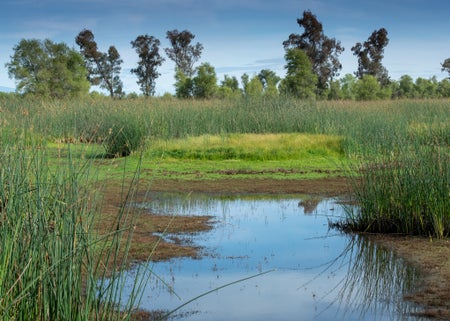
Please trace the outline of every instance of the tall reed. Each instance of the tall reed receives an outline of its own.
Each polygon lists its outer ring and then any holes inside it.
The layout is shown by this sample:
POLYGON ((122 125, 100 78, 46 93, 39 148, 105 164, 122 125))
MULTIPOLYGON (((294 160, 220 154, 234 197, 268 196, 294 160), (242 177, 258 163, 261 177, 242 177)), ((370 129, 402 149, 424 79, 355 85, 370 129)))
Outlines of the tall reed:
MULTIPOLYGON (((89 163, 72 159, 70 151, 66 160, 61 161, 58 168, 49 166, 45 146, 30 139, 26 144, 18 138, 16 143, 1 143, 0 150, 0 241, 2 245, 0 249, 0 320, 117 320, 129 319, 133 308, 138 298, 138 292, 131 297, 123 310, 119 312, 116 304, 121 288, 116 289, 112 295, 103 296, 102 283, 108 276, 105 266, 112 265, 113 276, 120 273, 124 266, 119 253, 121 248, 127 249, 129 245, 129 234, 125 238, 125 231, 132 231, 131 219, 127 219, 127 210, 123 207, 118 214, 118 223, 109 236, 96 236, 92 229, 95 215, 100 210, 91 184, 94 174, 89 163)), ((143 281, 137 278, 136 285, 143 281)))

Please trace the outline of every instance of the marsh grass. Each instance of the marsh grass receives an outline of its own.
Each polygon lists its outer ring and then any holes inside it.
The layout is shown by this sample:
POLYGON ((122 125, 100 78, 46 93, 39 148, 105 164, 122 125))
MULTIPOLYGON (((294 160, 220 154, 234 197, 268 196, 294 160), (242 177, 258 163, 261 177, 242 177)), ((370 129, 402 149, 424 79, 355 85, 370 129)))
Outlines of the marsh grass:
POLYGON ((147 156, 155 158, 156 157, 180 159, 223 160, 236 159, 254 161, 281 160, 291 160, 315 157, 339 157, 343 156, 342 142, 342 137, 333 136, 290 133, 288 134, 238 134, 216 135, 205 135, 194 137, 188 137, 181 139, 164 140, 160 139, 151 141, 148 149, 147 156))
POLYGON ((349 210, 348 223, 348 229, 380 233, 397 233, 419 235, 441 238, 448 236, 450 232, 450 212, 449 199, 450 195, 449 182, 449 166, 450 158, 447 146, 434 146, 410 145, 398 154, 387 155, 367 160, 360 166, 360 174, 355 180, 354 196, 360 208, 354 212, 349 210))
MULTIPOLYGON (((100 210, 95 193, 93 168, 87 160, 73 160, 68 146, 67 159, 57 167, 49 166, 46 148, 30 139, 25 144, 18 139, 16 144, 2 144, 0 152, 0 241, 2 245, 0 252, 0 320, 119 320, 129 319, 139 297, 138 291, 146 279, 146 273, 140 273, 136 279, 136 290, 119 313, 116 303, 121 294, 121 287, 105 290, 101 287, 106 277, 117 277, 123 270, 129 245, 133 219, 125 207, 121 208, 117 216, 117 223, 114 229, 106 236, 94 234, 92 229, 94 216, 100 210)), ((133 189, 124 192, 125 198, 132 197, 133 189)))

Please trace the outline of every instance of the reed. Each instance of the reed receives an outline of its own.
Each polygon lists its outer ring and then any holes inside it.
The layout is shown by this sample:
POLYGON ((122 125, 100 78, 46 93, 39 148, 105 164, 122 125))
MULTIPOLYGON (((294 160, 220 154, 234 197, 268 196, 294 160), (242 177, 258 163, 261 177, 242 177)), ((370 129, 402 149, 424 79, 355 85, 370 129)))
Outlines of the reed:
MULTIPOLYGON (((58 168, 49 166, 46 149, 44 145, 31 139, 24 141, 16 138, 16 143, 2 141, 0 152, 0 241, 2 245, 0 252, 0 320, 117 320, 129 319, 139 294, 132 296, 119 314, 116 303, 121 289, 117 288, 113 295, 103 290, 102 285, 108 277, 120 274, 124 267, 119 253, 120 249, 129 247, 129 236, 125 237, 125 232, 133 230, 125 206, 118 214, 118 223, 108 236, 94 235, 92 228, 95 215, 100 209, 94 192, 92 167, 88 162, 73 159, 69 150, 67 158, 58 168), (105 266, 112 266, 110 271, 106 271, 105 266)), ((142 283, 142 272, 135 281, 137 285, 142 283)), ((2 137, 6 137, 1 129, 2 137)))

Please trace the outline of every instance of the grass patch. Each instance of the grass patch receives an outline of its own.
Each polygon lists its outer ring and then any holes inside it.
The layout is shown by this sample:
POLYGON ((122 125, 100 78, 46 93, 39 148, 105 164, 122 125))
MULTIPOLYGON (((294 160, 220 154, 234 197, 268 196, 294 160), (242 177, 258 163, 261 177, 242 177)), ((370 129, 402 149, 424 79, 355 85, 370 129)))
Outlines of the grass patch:
POLYGON ((173 159, 227 160, 242 160, 257 161, 280 160, 292 160, 309 158, 314 157, 327 157, 336 158, 343 157, 342 138, 337 136, 290 133, 288 134, 243 134, 213 135, 204 135, 196 137, 188 137, 181 139, 161 140, 151 140, 148 152, 144 154, 150 158, 173 159))

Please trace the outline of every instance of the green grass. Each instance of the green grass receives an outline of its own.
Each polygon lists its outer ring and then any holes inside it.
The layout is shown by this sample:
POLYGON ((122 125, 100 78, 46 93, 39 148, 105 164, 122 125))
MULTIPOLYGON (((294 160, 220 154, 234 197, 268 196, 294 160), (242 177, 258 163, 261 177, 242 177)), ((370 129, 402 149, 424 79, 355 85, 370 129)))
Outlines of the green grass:
MULTIPOLYGON (((73 160, 70 150, 65 151, 66 156, 61 159, 57 167, 49 161, 46 146, 31 139, 22 142, 2 144, 0 152, 0 241, 2 245, 0 252, 0 320, 125 320, 130 318, 132 310, 139 297, 138 294, 132 296, 119 314, 116 304, 122 293, 119 285, 106 289, 105 284, 110 277, 119 278, 125 266, 120 250, 129 246, 130 238, 123 233, 132 230, 132 220, 124 206, 117 213, 118 224, 107 236, 94 234, 92 229, 95 215, 100 211, 96 196, 97 184, 95 172, 89 160, 73 160), (104 269, 111 265, 111 270, 104 269)), ((139 273, 135 284, 140 285, 143 274, 139 273)), ((125 194, 132 195, 131 189, 125 194)))

